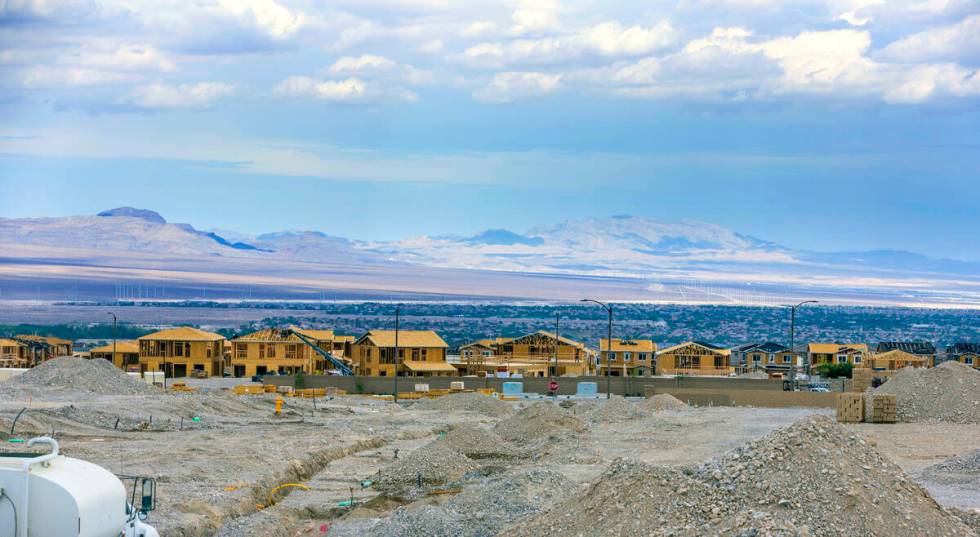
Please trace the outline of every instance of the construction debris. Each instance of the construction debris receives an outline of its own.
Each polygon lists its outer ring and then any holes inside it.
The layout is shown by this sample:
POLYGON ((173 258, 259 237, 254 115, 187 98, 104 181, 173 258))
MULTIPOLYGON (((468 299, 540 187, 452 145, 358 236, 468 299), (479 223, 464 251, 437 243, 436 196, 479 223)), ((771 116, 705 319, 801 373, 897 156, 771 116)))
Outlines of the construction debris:
POLYGON ((506 534, 519 536, 588 535, 606 536, 659 535, 689 536, 702 535, 854 535, 876 536, 911 535, 974 536, 973 532, 957 518, 940 508, 928 493, 866 443, 825 417, 809 417, 787 428, 778 430, 705 464, 680 470, 618 459, 587 491, 556 505, 540 515, 509 528, 506 534))
POLYGON ((646 413, 638 404, 630 402, 621 396, 613 395, 612 398, 580 402, 576 405, 573 412, 576 416, 583 415, 592 423, 615 423, 645 417, 646 413))
POLYGON ((374 484, 375 488, 394 498, 412 499, 425 495, 436 486, 446 485, 458 480, 468 473, 477 469, 478 465, 454 448, 443 439, 438 439, 414 451, 409 455, 394 461, 382 469, 380 475, 374 484))
POLYGON ((90 360, 66 356, 49 360, 0 384, 0 393, 7 395, 38 390, 63 391, 99 395, 143 395, 161 393, 158 389, 140 380, 134 378, 117 368, 110 361, 99 359, 90 360))
POLYGON ((875 394, 893 394, 897 396, 897 421, 904 422, 938 421, 952 423, 980 423, 980 372, 959 362, 947 361, 934 368, 903 368, 884 384, 869 392, 875 394))
POLYGON ((471 459, 492 459, 518 457, 522 452, 509 444, 493 431, 479 425, 466 423, 452 429, 445 434, 445 441, 452 447, 471 459))
POLYGON ((980 491, 980 448, 954 457, 923 469, 922 477, 936 483, 945 484, 954 484, 971 485, 980 491))

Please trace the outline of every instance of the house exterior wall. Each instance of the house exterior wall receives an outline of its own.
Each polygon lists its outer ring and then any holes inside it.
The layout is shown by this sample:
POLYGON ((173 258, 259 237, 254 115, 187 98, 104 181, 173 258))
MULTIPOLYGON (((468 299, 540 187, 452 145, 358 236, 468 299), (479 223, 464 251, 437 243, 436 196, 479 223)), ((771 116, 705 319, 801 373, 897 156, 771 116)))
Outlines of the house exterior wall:
POLYGON ((729 356, 724 353, 694 345, 688 345, 678 349, 657 354, 657 374, 715 375, 726 375, 735 371, 729 364, 729 356))
MULTIPOLYGON (((378 347, 368 340, 352 346, 352 358, 355 365, 355 374, 363 376, 380 376, 389 377, 395 375, 395 358, 394 347, 378 347)), ((400 376, 442 376, 456 374, 451 372, 437 372, 415 373, 409 370, 401 363, 405 360, 446 363, 446 349, 441 347, 400 347, 399 352, 400 376)))
POLYGON ((186 376, 193 370, 203 370, 209 376, 223 376, 223 340, 211 341, 191 341, 140 339, 140 371, 166 371, 167 377, 186 376))
MULTIPOLYGON (((283 374, 293 374, 299 371, 310 374, 324 371, 326 361, 306 344, 300 341, 275 341, 233 340, 230 361, 233 377, 248 377, 273 371, 283 374)), ((331 348, 330 342, 323 343, 318 341, 317 346, 329 352, 331 348)))

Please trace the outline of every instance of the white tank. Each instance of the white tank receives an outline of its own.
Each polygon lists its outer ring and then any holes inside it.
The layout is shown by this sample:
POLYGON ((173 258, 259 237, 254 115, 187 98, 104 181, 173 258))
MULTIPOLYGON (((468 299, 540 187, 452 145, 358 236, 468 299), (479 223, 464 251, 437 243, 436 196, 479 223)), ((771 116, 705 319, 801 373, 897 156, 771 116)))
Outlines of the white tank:
POLYGON ((17 506, 16 537, 43 537, 66 536, 91 537, 118 537, 126 524, 126 489, 116 476, 99 466, 80 460, 57 455, 57 445, 53 440, 49 443, 55 450, 49 455, 26 457, 22 455, 0 454, 0 485, 6 498, 0 498, 0 535, 14 535, 15 522, 9 499, 17 506), (30 465, 25 471, 25 463, 30 465))

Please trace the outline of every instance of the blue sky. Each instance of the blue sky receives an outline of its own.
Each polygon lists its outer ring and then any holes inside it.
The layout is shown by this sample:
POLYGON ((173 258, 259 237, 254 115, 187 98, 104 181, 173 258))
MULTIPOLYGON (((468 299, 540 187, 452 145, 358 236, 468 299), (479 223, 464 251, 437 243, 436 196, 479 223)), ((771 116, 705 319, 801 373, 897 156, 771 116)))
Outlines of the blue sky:
POLYGON ((783 0, 687 0, 667 2, 375 0, 154 0, 10 0, 0 5, 0 217, 83 215, 122 204, 155 209, 171 220, 254 233, 284 229, 313 229, 361 239, 398 239, 420 234, 467 234, 501 226, 518 231, 566 219, 619 214, 702 220, 790 246, 824 251, 890 248, 965 259, 980 259, 976 198, 980 198, 980 4, 974 1, 783 0))

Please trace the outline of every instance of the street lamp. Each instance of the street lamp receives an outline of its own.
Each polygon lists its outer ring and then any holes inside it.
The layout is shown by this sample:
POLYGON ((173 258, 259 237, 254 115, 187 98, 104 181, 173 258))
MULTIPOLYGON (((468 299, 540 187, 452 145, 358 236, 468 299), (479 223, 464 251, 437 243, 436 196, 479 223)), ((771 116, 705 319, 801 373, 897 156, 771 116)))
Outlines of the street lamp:
MULTIPOLYGON (((555 317, 555 333, 554 356, 554 366, 552 378, 554 380, 558 375, 558 362, 559 344, 560 342, 558 338, 559 336, 559 320, 560 314, 556 312, 555 317)), ((557 393, 557 389, 554 393, 554 400, 557 401, 558 391, 557 393)))
POLYGON ((107 312, 113 319, 113 336, 112 359, 112 363, 115 364, 116 354, 117 330, 117 318, 115 314, 111 312, 107 312))
POLYGON ((398 377, 399 355, 399 332, 400 310, 400 305, 395 307, 395 327, 394 350, 394 393, 393 400, 397 405, 398 399, 398 377))
MULTIPOLYGON (((790 344, 790 349, 795 363, 795 359, 797 355, 795 347, 795 318, 796 310, 806 304, 815 304, 819 302, 815 300, 808 300, 791 307, 790 344)), ((790 380, 795 381, 796 366, 793 362, 790 369, 790 380)), ((807 375, 809 373, 808 363, 804 363, 804 370, 807 375)))
POLYGON ((607 395, 607 400, 611 398, 610 377, 611 363, 612 327, 612 323, 613 311, 611 306, 593 299, 582 299, 581 302, 592 302, 606 309, 608 316, 607 339, 606 381, 607 395))

